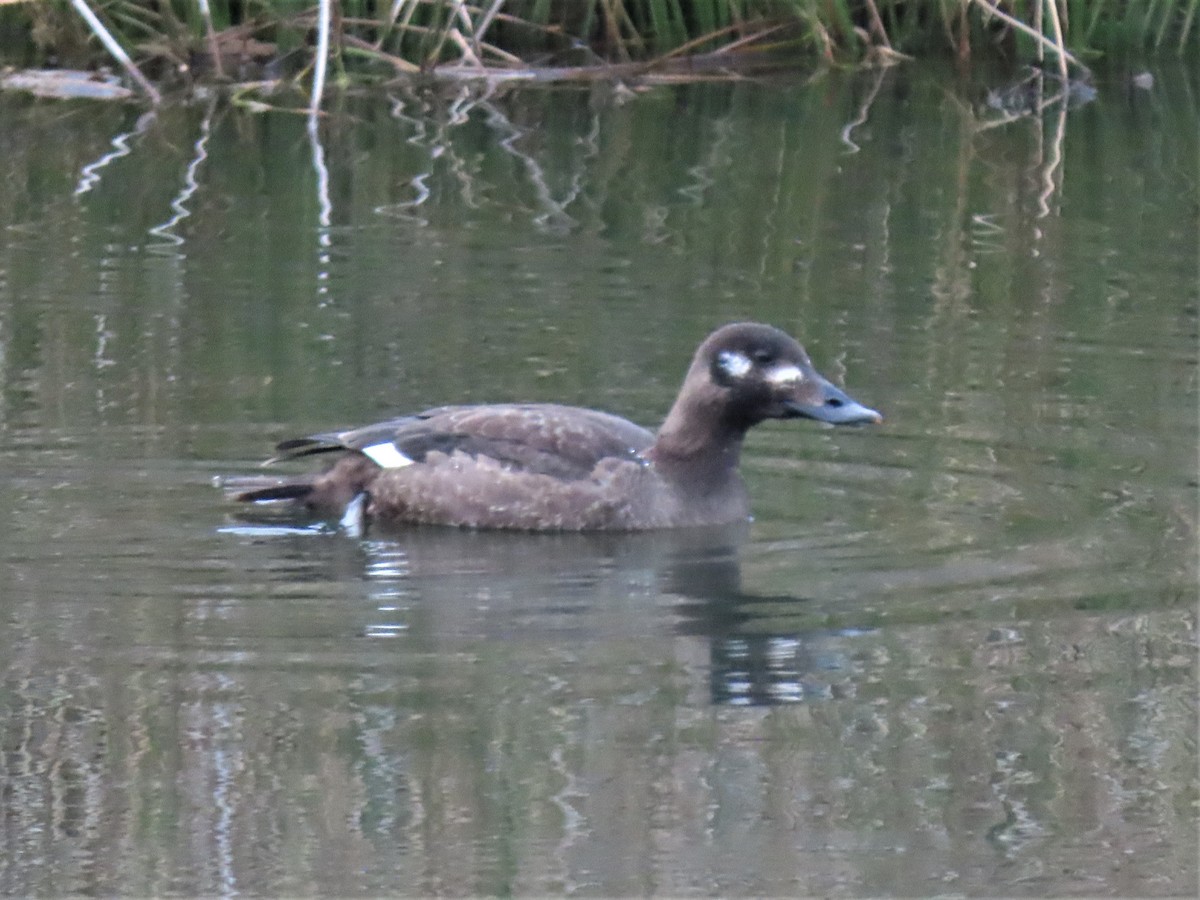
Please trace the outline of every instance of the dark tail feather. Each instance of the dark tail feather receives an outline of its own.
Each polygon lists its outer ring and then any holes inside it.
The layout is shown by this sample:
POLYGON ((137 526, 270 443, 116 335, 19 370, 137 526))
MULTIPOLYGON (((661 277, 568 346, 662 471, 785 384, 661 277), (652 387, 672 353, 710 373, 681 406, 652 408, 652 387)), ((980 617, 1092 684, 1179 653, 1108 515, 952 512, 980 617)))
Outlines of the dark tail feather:
POLYGON ((265 461, 264 466, 273 464, 280 461, 299 458, 324 453, 348 450, 346 446, 337 441, 336 436, 328 435, 318 435, 310 437, 291 439, 278 443, 275 448, 277 452, 275 456, 265 461))
POLYGON ((235 502, 243 502, 252 503, 274 501, 304 501, 313 492, 314 486, 311 480, 298 479, 286 480, 258 477, 226 478, 221 485, 225 491, 229 499, 235 502))

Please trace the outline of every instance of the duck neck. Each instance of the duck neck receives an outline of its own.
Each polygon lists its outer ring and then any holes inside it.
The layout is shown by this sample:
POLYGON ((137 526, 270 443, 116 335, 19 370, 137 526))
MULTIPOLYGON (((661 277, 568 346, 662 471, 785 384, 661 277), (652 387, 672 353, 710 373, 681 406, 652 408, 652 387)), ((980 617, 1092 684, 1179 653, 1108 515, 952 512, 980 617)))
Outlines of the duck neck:
POLYGON ((736 478, 742 444, 746 429, 729 423, 715 402, 705 402, 704 397, 680 396, 657 434, 655 442, 645 455, 666 477, 685 487, 706 493, 736 478))

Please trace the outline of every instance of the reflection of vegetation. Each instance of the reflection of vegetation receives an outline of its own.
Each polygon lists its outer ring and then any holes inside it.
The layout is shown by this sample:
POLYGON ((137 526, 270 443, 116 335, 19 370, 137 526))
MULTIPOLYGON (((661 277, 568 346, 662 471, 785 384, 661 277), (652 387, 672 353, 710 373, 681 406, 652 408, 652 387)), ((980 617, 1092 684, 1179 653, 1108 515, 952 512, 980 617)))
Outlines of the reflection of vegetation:
POLYGON ((32 562, 10 559, 3 590, 6 887, 13 893, 544 893, 855 892, 1151 892, 1195 892, 1195 651, 1194 478, 1196 73, 1182 68, 1150 92, 1105 90, 1058 141, 1053 116, 984 129, 998 110, 941 94, 942 77, 829 78, 790 92, 739 85, 658 90, 622 105, 611 92, 394 91, 392 106, 351 100, 327 135, 333 248, 320 246, 302 121, 195 104, 144 118, 117 106, 77 111, 30 103, 0 133, 9 176, 0 185, 2 491, 17 547, 44 547, 32 562), (889 436, 857 443, 763 434, 753 478, 768 539, 751 553, 747 586, 781 595, 801 584, 810 604, 755 604, 743 635, 663 634, 664 600, 628 587, 645 568, 609 566, 611 594, 559 577, 554 630, 525 627, 542 609, 516 579, 448 578, 427 546, 418 557, 337 540, 218 541, 179 559, 156 550, 204 540, 217 514, 199 475, 206 462, 256 454, 266 430, 353 420, 424 401, 562 397, 651 417, 674 385, 681 332, 746 310, 800 326, 824 364, 843 350, 852 378, 892 413, 889 436), (793 703, 768 710, 712 707, 708 677, 737 652, 743 671, 761 658, 793 703), (826 522, 868 508, 859 542, 830 545, 826 522), (403 638, 366 638, 377 622, 405 625, 403 638), (792 560, 811 552, 827 564, 802 571, 792 560))
POLYGON ((399 74, 433 73, 453 77, 577 78, 617 73, 630 74, 669 69, 686 60, 690 70, 763 64, 792 65, 805 59, 886 63, 903 54, 950 52, 964 61, 973 56, 1051 54, 1063 67, 1081 52, 1126 49, 1183 50, 1195 42, 1198 0, 1082 2, 1078 0, 962 0, 825 0, 480 0, 474 3, 463 0, 319 0, 316 6, 267 1, 185 0, 155 4, 144 0, 73 0, 44 3, 1 1, 3 32, 25 41, 25 57, 38 65, 49 59, 88 67, 115 55, 137 80, 143 70, 160 79, 207 77, 259 80, 322 73, 328 61, 340 77, 387 79, 399 74), (138 65, 121 59, 129 48, 138 65))

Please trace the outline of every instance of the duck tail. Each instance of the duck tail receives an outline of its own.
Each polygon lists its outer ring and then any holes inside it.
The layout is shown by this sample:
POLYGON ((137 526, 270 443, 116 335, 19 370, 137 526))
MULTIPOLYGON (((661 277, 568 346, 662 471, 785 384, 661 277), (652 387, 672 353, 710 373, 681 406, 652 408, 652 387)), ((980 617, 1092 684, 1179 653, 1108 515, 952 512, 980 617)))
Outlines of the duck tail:
POLYGON ((257 476, 225 479, 221 485, 230 501, 234 502, 255 503, 279 501, 290 501, 303 502, 309 499, 315 488, 313 477, 289 479, 285 479, 257 476))
POLYGON ((264 461, 262 466, 269 466, 282 461, 333 452, 343 452, 350 448, 340 442, 336 434, 328 434, 285 440, 276 445, 276 455, 264 461))

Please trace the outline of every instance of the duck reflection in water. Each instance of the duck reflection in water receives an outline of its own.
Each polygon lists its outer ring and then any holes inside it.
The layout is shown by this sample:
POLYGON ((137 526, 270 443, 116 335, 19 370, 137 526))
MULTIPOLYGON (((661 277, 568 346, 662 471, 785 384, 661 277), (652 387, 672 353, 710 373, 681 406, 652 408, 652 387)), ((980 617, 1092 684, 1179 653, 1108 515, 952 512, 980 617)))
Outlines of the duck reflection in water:
POLYGON ((632 644, 652 636, 691 671, 707 670, 709 700, 715 704, 769 705, 825 698, 833 693, 847 633, 806 627, 810 599, 800 595, 775 595, 743 591, 740 555, 751 531, 748 524, 637 533, 537 534, 405 526, 376 528, 369 540, 347 541, 333 529, 283 531, 276 526, 241 523, 229 529, 248 537, 263 529, 254 554, 261 559, 262 540, 277 548, 270 577, 293 583, 333 578, 336 583, 364 582, 369 608, 359 606, 352 626, 361 637, 415 639, 424 646, 514 640, 541 642, 576 654, 580 648, 632 644))

